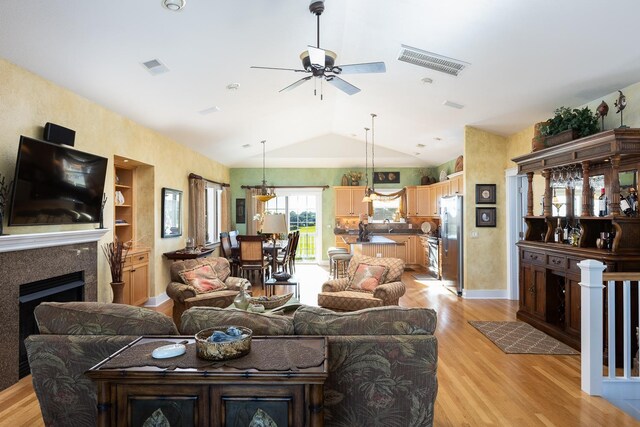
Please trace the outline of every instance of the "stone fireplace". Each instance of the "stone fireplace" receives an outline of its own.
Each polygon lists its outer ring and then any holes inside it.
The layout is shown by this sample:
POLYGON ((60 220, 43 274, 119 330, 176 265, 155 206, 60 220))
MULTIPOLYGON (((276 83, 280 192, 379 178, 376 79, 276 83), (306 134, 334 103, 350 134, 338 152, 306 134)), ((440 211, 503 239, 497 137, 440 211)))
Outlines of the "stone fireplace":
MULTIPOLYGON (((76 285, 62 285, 67 290, 78 286, 77 281, 83 281, 82 293, 84 301, 97 301, 97 259, 98 253, 97 242, 107 229, 49 233, 0 236, 0 324, 3 330, 0 336, 0 390, 7 388, 19 380, 20 309, 20 300, 25 301, 34 299, 23 294, 29 294, 28 285, 40 286, 42 282, 53 278, 54 282, 66 277, 69 282, 76 285)), ((47 292, 39 289, 41 301, 56 300, 54 296, 48 300, 47 292)))

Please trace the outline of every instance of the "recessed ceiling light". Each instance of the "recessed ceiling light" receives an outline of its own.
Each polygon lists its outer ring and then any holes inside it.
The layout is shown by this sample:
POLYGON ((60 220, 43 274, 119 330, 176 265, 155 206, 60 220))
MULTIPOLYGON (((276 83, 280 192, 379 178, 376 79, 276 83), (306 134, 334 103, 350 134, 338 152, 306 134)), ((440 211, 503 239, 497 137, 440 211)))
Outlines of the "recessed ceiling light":
POLYGON ((200 111, 199 110, 199 114, 203 115, 207 115, 213 113, 221 111, 220 107, 214 106, 200 111))
POLYGON ((416 156, 420 155, 422 153, 417 152, 413 154, 417 155, 416 156))
POLYGON ((415 146, 418 148, 424 148, 425 146, 425 144, 422 144, 420 143, 415 146))
POLYGON ((443 139, 440 137, 434 137, 433 139, 437 141, 439 141, 443 139))
POLYGON ((443 105, 453 108, 457 109, 461 109, 464 108, 464 105, 449 101, 448 100, 443 102, 443 105))
POLYGON ((238 83, 231 83, 226 86, 227 91, 228 90, 238 90, 240 86, 240 84, 238 83))
POLYGON ((433 83, 433 80, 430 78, 426 77, 421 79, 421 82, 425 84, 429 84, 433 83))
POLYGON ((186 5, 186 0, 163 0, 162 5, 167 9, 171 11, 179 11, 185 7, 186 5))
POLYGON ((242 148, 249 148, 250 146, 250 144, 246 144, 242 145, 242 148))

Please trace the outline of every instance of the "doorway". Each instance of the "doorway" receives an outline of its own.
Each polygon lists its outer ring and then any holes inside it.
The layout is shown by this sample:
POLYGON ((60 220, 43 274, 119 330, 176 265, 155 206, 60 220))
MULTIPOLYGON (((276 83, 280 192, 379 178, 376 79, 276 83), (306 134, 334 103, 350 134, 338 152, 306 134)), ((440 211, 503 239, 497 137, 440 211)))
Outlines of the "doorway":
POLYGON ((296 262, 316 263, 320 261, 322 248, 322 189, 315 189, 279 188, 277 197, 268 201, 265 207, 266 212, 281 213, 286 215, 289 232, 298 230, 300 234, 296 256, 296 262))
POLYGON ((517 175, 517 167, 505 170, 506 190, 507 220, 507 231, 506 235, 507 251, 507 298, 511 300, 519 300, 519 265, 518 250, 516 243, 524 237, 525 225, 523 218, 525 210, 528 187, 528 182, 526 176, 517 175))

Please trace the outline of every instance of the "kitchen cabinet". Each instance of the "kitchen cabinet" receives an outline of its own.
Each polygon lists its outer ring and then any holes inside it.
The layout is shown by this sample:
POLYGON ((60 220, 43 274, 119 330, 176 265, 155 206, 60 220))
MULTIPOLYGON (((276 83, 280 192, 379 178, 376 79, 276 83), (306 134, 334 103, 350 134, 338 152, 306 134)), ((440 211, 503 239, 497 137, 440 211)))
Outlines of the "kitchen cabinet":
POLYGON ((407 250, 407 255, 406 264, 410 265, 414 265, 425 266, 425 253, 420 236, 414 235, 409 237, 406 244, 407 250))
POLYGON ((416 186, 412 187, 407 187, 407 217, 423 217, 432 216, 431 211, 431 205, 432 205, 430 196, 431 192, 431 186, 416 186))
POLYGON ((521 273, 520 288, 520 310, 525 312, 542 320, 546 319, 546 272, 544 268, 524 261, 521 264, 520 275, 521 273))
POLYGON ((123 292, 123 302, 130 305, 141 306, 149 299, 149 251, 145 249, 136 249, 135 252, 129 252, 125 260, 122 272, 124 285, 123 292))
POLYGON ((463 172, 457 172, 457 173, 449 175, 449 190, 448 195, 458 194, 464 194, 464 187, 463 172))
POLYGON ((365 186, 341 186, 339 187, 334 187, 335 201, 335 217, 346 216, 358 216, 362 213, 368 213, 368 204, 362 201, 365 194, 365 186))

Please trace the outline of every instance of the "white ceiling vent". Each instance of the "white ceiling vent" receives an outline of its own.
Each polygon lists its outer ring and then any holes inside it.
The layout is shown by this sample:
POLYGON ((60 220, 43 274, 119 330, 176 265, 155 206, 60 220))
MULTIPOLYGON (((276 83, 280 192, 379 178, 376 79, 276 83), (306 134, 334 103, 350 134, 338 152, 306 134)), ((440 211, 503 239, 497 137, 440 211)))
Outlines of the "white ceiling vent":
POLYGON ((401 45, 401 49, 398 58, 398 60, 451 75, 456 76, 467 66, 471 64, 462 61, 436 54, 431 52, 425 51, 405 45, 401 45))
POLYGON ((153 75, 157 75, 165 73, 169 71, 169 69, 162 63, 157 59, 153 59, 148 61, 142 63, 142 64, 149 73, 153 75))

